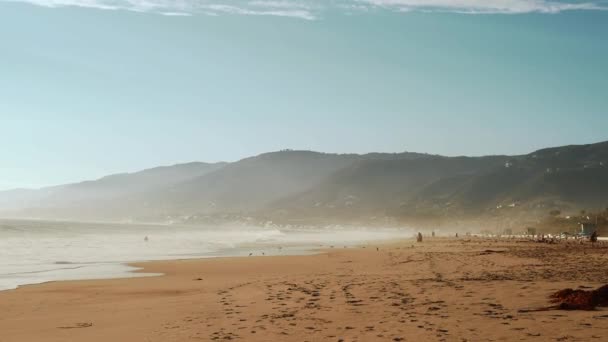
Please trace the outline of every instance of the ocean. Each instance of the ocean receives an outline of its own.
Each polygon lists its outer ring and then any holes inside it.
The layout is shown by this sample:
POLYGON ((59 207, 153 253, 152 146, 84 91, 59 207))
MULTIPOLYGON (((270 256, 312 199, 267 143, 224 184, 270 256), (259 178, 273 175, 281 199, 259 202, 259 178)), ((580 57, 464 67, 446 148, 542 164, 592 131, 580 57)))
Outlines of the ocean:
POLYGON ((299 228, 257 227, 241 225, 215 227, 211 226, 94 223, 23 220, 0 220, 0 290, 13 289, 21 285, 63 280, 104 279, 156 275, 143 273, 133 273, 136 268, 125 264, 131 262, 161 260, 201 258, 228 256, 302 254, 309 253, 315 248, 332 246, 342 248, 399 238, 410 238, 414 231, 404 229, 343 227, 337 226, 322 228, 299 228))

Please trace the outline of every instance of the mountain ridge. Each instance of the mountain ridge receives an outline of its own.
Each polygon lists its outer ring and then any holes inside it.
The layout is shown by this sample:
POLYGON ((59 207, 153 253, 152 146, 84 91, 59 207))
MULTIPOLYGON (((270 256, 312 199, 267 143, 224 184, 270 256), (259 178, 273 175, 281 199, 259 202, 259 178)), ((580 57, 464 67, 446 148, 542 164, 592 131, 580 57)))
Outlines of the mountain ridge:
POLYGON ((35 190, 0 191, 0 214, 43 218, 174 221, 191 223, 221 220, 267 220, 291 222, 365 222, 378 221, 405 222, 427 218, 435 220, 455 220, 485 217, 524 217, 529 220, 553 209, 577 211, 583 208, 605 208, 608 204, 608 141, 599 143, 545 148, 521 155, 461 156, 451 157, 413 152, 391 153, 343 154, 298 150, 284 150, 265 153, 229 163, 206 163, 196 162, 153 168, 137 172, 111 175, 95 180, 35 190))

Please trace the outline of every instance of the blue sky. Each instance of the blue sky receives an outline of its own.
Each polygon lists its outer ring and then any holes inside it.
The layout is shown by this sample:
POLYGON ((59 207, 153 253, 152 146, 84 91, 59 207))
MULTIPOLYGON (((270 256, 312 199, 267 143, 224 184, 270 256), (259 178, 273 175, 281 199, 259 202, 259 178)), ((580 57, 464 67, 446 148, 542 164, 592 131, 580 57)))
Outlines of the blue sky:
POLYGON ((263 152, 288 148, 332 152, 413 151, 455 155, 519 154, 543 147, 608 140, 608 1, 492 0, 340 0, 329 1, 81 0, 0 0, 0 143, 3 153, 0 162, 0 189, 43 186, 100 177, 107 174, 181 162, 233 160, 263 152))

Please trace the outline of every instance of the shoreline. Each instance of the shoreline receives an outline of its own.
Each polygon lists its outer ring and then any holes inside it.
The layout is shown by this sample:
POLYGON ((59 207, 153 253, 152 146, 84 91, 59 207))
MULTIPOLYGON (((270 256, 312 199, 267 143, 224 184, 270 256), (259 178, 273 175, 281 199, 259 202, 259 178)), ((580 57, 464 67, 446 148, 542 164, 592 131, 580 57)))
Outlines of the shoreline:
POLYGON ((398 229, 372 230, 363 228, 323 230, 301 229, 278 230, 273 228, 255 227, 236 227, 220 230, 210 227, 190 227, 186 229, 176 229, 168 227, 146 226, 135 228, 123 225, 94 226, 76 223, 68 225, 43 222, 8 223, 4 226, 0 219, 0 246, 6 256, 0 263, 0 289, 9 290, 24 285, 53 281, 135 277, 128 264, 159 260, 198 259, 214 257, 281 254, 308 254, 310 250, 342 242, 349 247, 378 241, 409 237, 409 232, 398 229))
POLYGON ((227 257, 129 263, 146 273, 164 273, 160 276, 116 279, 63 281, 29 285, 0 293, 3 310, 0 314, 0 341, 106 341, 111 339, 141 341, 209 341, 232 340, 255 341, 339 341, 391 341, 424 340, 434 341, 538 339, 555 340, 560 338, 575 341, 600 340, 608 337, 608 310, 565 312, 518 313, 518 309, 547 305, 547 294, 565 287, 596 286, 608 283, 608 274, 604 266, 608 258, 607 247, 571 246, 485 239, 428 238, 422 244, 406 240, 392 241, 367 247, 323 249, 311 255, 227 257))
MULTIPOLYGON (((105 277, 101 276, 99 277, 76 279, 66 279, 52 280, 36 283, 21 284, 14 288, 6 289, 0 289, 0 293, 8 291, 14 291, 23 287, 27 287, 57 283, 70 282, 102 281, 107 280, 126 280, 134 278, 151 277, 160 277, 166 274, 160 273, 149 272, 145 269, 156 263, 180 262, 189 261, 196 261, 200 262, 208 260, 217 260, 239 258, 263 258, 297 256, 304 256, 322 254, 330 251, 344 249, 366 249, 365 244, 358 245, 344 246, 340 248, 335 248, 331 246, 308 246, 304 245, 300 246, 297 245, 289 246, 284 250, 286 253, 277 254, 269 253, 265 255, 242 255, 237 253, 233 254, 220 254, 204 257, 198 256, 194 256, 190 258, 148 260, 121 262, 107 262, 109 264, 131 268, 130 270, 125 270, 124 275, 105 277)), ((407 239, 370 241, 365 243, 367 245, 371 244, 379 246, 394 244, 398 242, 413 241, 412 237, 407 239)), ((270 244, 266 247, 270 249, 275 249, 281 246, 270 244)), ((259 245, 253 247, 258 250, 263 247, 259 245)), ((245 248, 234 248, 244 252, 245 248)))

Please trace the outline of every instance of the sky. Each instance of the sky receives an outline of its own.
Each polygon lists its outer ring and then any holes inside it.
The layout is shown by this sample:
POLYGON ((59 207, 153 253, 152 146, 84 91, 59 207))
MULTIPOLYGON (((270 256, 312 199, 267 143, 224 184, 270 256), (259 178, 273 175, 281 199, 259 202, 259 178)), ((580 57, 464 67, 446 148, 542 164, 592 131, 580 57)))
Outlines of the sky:
POLYGON ((261 153, 289 148, 341 153, 392 152, 409 151, 451 155, 524 154, 543 147, 608 141, 608 0, 270 0, 0 0, 0 189, 45 186, 97 178, 109 174, 192 161, 232 161, 261 153))

